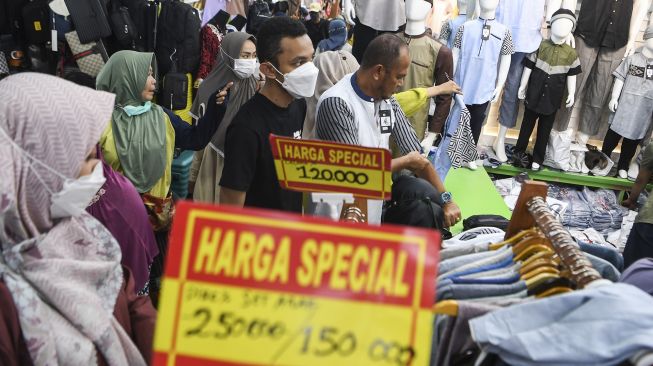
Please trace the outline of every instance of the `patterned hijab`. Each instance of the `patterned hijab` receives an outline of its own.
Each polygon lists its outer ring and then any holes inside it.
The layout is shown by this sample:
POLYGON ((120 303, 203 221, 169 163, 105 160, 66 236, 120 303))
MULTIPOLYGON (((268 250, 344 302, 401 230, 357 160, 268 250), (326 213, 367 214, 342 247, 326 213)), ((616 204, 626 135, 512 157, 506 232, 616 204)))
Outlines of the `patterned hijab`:
POLYGON ((165 113, 160 106, 153 104, 150 110, 140 115, 130 116, 120 107, 129 106, 139 106, 143 104, 141 94, 146 84, 151 65, 156 76, 156 64, 153 53, 144 53, 133 51, 120 51, 112 55, 97 77, 97 89, 110 92, 116 94, 116 106, 111 117, 113 134, 117 152, 124 175, 129 179, 140 193, 146 193, 158 182, 165 172, 166 164, 166 124, 165 113))
POLYGON ((85 213, 77 217, 55 220, 51 219, 49 210, 52 193, 62 190, 63 179, 52 171, 73 179, 78 175, 82 162, 97 142, 110 119, 115 97, 111 94, 92 90, 52 76, 23 72, 0 81, 0 247, 0 278, 9 289, 18 312, 22 332, 34 365, 97 365, 97 348, 109 365, 146 365, 143 357, 112 314, 123 279, 120 249, 117 242, 100 223, 85 213))

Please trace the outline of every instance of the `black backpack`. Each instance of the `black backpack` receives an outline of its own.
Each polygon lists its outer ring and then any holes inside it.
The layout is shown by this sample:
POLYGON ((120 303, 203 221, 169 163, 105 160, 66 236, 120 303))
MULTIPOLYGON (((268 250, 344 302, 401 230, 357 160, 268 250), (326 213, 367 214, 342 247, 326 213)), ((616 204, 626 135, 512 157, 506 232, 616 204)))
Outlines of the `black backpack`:
POLYGON ((44 44, 51 39, 50 24, 50 14, 47 0, 38 0, 29 2, 22 7, 22 16, 24 33, 27 40, 30 44, 44 44))
POLYGON ((191 6, 178 0, 168 0, 161 3, 161 10, 158 17, 157 24, 157 30, 155 44, 155 49, 160 75, 166 75, 171 68, 172 64, 171 56, 175 56, 178 72, 195 74, 200 62, 200 41, 201 21, 198 11, 191 6))
POLYGON ((248 34, 256 35, 261 25, 272 16, 268 5, 265 1, 261 0, 256 0, 256 2, 249 7, 247 19, 247 25, 246 29, 248 34))
POLYGON ((117 0, 113 0, 111 3, 110 18, 112 31, 114 36, 121 48, 126 49, 138 50, 141 43, 140 37, 136 26, 131 16, 130 11, 126 6, 122 6, 117 0))

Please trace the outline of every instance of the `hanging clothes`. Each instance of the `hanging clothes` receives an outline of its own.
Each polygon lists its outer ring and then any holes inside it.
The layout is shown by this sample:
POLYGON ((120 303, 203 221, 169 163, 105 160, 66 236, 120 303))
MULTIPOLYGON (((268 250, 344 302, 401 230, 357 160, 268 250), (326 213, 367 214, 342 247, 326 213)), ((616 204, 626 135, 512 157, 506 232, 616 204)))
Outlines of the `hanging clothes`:
MULTIPOLYGON (((434 40, 425 33, 418 36, 412 36, 402 33, 397 35, 408 45, 411 58, 411 63, 400 91, 405 91, 415 88, 426 88, 436 85, 444 84, 449 80, 448 75, 453 75, 453 58, 451 50, 434 40)), ((451 95, 436 97, 436 108, 433 119, 429 124, 429 105, 426 105, 408 119, 416 132, 418 139, 422 140, 427 132, 442 132, 434 130, 434 126, 443 126, 451 106, 451 95)))
POLYGON ((209 23, 204 26, 201 31, 201 41, 202 43, 201 47, 200 64, 196 78, 202 80, 206 78, 216 65, 218 54, 222 40, 222 36, 218 28, 214 25, 209 23))
POLYGON ((476 160, 478 156, 473 138, 471 132, 470 123, 470 115, 464 103, 462 96, 456 95, 454 98, 454 105, 449 114, 445 127, 445 131, 443 139, 438 148, 433 159, 434 166, 441 180, 444 181, 448 172, 451 167, 458 168, 465 163, 476 160))
POLYGON ((464 24, 468 20, 466 14, 460 14, 460 15, 443 23, 439 34, 439 38, 442 43, 446 44, 448 48, 453 48, 454 39, 460 26, 464 24))
POLYGON ((202 13, 202 26, 204 26, 221 10, 226 10, 226 4, 227 0, 205 0, 204 9, 202 13))

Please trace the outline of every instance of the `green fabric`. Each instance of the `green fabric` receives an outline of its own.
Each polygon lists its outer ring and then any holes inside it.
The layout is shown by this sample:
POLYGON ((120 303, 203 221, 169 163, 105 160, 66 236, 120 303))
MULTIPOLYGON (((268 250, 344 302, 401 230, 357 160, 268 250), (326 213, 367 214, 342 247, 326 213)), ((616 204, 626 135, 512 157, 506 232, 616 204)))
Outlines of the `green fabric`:
POLYGON ((406 116, 410 117, 416 113, 424 107, 427 103, 429 99, 426 88, 416 88, 394 94, 395 98, 406 115, 406 116))
MULTIPOLYGON (((446 178, 445 186, 452 194, 453 200, 459 207, 461 211, 463 219, 467 218, 474 215, 489 214, 501 215, 506 218, 510 218, 512 213, 496 189, 491 179, 483 168, 479 167, 476 171, 465 168, 451 169, 446 178)), ((455 235, 462 232, 463 226, 462 219, 458 224, 449 229, 455 235)))
POLYGON ((121 107, 128 106, 139 106, 144 103, 141 96, 146 84, 149 72, 149 67, 152 66, 156 75, 154 54, 131 51, 119 51, 111 57, 98 75, 96 85, 98 89, 116 94, 116 103, 112 117, 112 131, 114 138, 117 152, 124 175, 128 178, 140 193, 147 193, 164 174, 166 166, 166 124, 165 113, 162 108, 154 103, 148 112, 134 116, 129 116, 121 107))
MULTIPOLYGON (((635 222, 638 223, 644 223, 653 224, 653 199, 649 198, 642 208, 640 210, 635 222)), ((640 169, 646 169, 652 172, 653 168, 653 143, 650 143, 645 150, 642 161, 640 165, 640 169)))

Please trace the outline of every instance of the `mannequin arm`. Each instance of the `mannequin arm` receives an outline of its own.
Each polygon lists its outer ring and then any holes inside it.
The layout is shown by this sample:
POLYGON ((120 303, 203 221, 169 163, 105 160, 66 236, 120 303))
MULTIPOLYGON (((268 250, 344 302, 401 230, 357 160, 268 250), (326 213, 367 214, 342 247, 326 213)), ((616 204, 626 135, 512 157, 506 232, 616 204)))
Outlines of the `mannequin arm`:
POLYGON ((355 7, 355 3, 353 3, 357 0, 344 0, 342 1, 343 5, 343 15, 348 24, 353 25, 351 26, 355 25, 354 19, 356 18, 355 7))
POLYGON ((496 87, 492 98, 491 103, 496 103, 501 95, 501 92, 504 87, 508 74, 510 68, 511 60, 511 55, 504 55, 501 56, 499 69, 496 87))
POLYGON ((629 36, 624 58, 628 57, 634 53, 636 47, 635 42, 640 29, 641 24, 645 17, 648 9, 650 8, 652 0, 635 0, 633 6, 633 12, 632 14, 629 32, 629 36))
POLYGON ((567 87, 568 97, 566 103, 566 108, 568 108, 572 107, 575 101, 576 81, 576 75, 572 75, 574 76, 568 76, 567 79, 567 87))
POLYGON ((618 105, 620 96, 623 89, 624 83, 624 81, 619 79, 615 79, 611 96, 611 99, 609 103, 609 108, 612 112, 616 112, 618 105))
POLYGON ((528 68, 525 67, 523 71, 519 89, 518 92, 518 98, 523 101, 526 97, 526 95, 529 79, 532 72, 532 69, 528 68))

